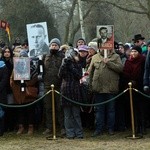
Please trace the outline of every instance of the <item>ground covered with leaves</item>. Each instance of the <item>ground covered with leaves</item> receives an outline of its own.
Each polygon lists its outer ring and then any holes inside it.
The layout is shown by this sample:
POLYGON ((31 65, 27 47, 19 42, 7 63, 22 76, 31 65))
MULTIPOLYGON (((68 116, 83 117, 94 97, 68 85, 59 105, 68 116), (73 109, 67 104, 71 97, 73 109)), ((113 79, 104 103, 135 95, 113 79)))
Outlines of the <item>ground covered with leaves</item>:
POLYGON ((3 137, 0 137, 0 150, 149 150, 150 148, 150 132, 141 139, 131 139, 125 138, 131 135, 131 131, 122 132, 118 133, 115 133, 115 135, 111 136, 106 133, 100 136, 95 138, 91 137, 92 132, 90 131, 84 131, 84 139, 75 139, 71 140, 57 136, 56 135, 56 140, 53 139, 53 136, 49 136, 52 137, 52 140, 47 140, 45 135, 42 135, 42 132, 38 131, 39 132, 35 131, 34 135, 30 136, 26 134, 19 135, 19 136, 14 132, 9 133, 5 133, 3 137))

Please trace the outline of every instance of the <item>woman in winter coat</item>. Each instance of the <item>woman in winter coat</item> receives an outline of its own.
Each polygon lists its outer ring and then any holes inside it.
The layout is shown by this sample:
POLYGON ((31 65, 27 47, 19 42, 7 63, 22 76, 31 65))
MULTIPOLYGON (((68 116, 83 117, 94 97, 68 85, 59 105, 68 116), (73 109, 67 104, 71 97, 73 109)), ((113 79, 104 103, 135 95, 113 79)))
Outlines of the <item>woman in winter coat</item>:
MULTIPOLYGON (((31 102, 35 101, 38 95, 38 76, 36 68, 33 64, 34 63, 30 62, 30 80, 25 80, 22 84, 20 80, 14 80, 14 71, 13 73, 10 80, 11 85, 14 97, 14 100, 16 104, 27 104, 31 102), (24 90, 20 90, 23 88, 24 88, 24 90)), ((33 105, 26 107, 21 107, 18 111, 18 118, 19 128, 17 132, 17 134, 21 134, 24 132, 25 126, 24 126, 26 122, 28 125, 28 135, 32 135, 33 133, 33 129, 35 113, 35 106, 33 105)), ((24 50, 23 49, 20 53, 20 57, 26 57, 28 56, 26 51, 24 50)))
MULTIPOLYGON (((2 59, 5 63, 8 70, 8 81, 10 81, 10 77, 12 73, 13 69, 13 52, 11 48, 7 46, 5 46, 2 51, 2 59)), ((16 110, 13 108, 7 108, 6 106, 5 111, 5 130, 8 131, 8 130, 10 131, 14 129, 16 124, 15 125, 16 121, 15 119, 16 119, 15 115, 16 117, 16 110)), ((11 83, 7 82, 7 104, 12 104, 14 103, 12 90, 10 86, 10 84, 11 83)))
MULTIPOLYGON (((132 82, 132 87, 138 89, 139 91, 143 91, 143 80, 144 70, 145 60, 145 56, 141 55, 142 51, 141 47, 137 46, 134 46, 131 51, 130 56, 126 61, 125 64, 123 71, 123 75, 124 79, 126 82, 126 87, 128 87, 128 83, 131 82, 132 82)), ((144 123, 145 121, 144 116, 145 118, 144 111, 145 111, 144 104, 145 102, 144 97, 143 97, 138 93, 134 91, 133 92, 133 101, 135 112, 135 116, 136 124, 137 134, 141 135, 142 136, 145 129, 145 125, 144 123)))
MULTIPOLYGON (((82 76, 82 68, 80 64, 79 63, 79 59, 77 51, 76 51, 73 49, 69 49, 66 53, 66 57, 63 59, 62 64, 59 71, 59 77, 60 77, 62 81, 61 88, 61 93, 68 98, 76 102, 80 102, 81 101, 80 88, 80 80, 82 76)), ((80 112, 80 107, 77 105, 67 101, 63 96, 62 99, 62 104, 64 111, 65 124, 66 134, 67 138, 72 139, 76 137, 79 138, 83 138, 83 133, 81 121, 80 112)))

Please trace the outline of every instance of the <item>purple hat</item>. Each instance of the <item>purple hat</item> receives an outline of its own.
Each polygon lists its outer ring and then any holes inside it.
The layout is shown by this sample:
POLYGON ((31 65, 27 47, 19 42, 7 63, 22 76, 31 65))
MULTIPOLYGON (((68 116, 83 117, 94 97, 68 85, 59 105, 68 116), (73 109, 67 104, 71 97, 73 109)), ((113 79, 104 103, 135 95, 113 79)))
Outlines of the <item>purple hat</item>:
POLYGON ((90 48, 86 45, 80 45, 78 48, 79 51, 84 51, 88 52, 88 48, 90 48))

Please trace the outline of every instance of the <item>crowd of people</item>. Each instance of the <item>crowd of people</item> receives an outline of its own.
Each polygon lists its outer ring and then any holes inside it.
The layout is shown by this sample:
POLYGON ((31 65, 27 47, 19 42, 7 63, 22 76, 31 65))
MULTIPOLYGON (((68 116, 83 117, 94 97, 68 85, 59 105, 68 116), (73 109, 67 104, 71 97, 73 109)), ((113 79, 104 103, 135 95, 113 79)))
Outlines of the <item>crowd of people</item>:
MULTIPOLYGON (((0 133, 1 137, 5 132, 17 131, 17 135, 24 134, 27 128, 27 135, 33 135, 34 131, 39 129, 40 127, 45 128, 42 134, 47 135, 52 134, 53 125, 52 118, 52 109, 51 94, 47 94, 42 100, 32 105, 26 106, 24 105, 29 104, 42 96, 51 89, 51 85, 54 84, 56 90, 60 92, 64 97, 61 96, 55 93, 56 112, 56 122, 57 128, 62 136, 65 136, 69 139, 79 138, 80 139, 84 138, 84 128, 88 128, 90 130, 94 130, 92 137, 96 137, 101 135, 108 130, 108 135, 114 135, 115 132, 120 131, 124 131, 131 127, 129 93, 126 93, 116 99, 106 103, 105 101, 112 99, 124 90, 128 88, 128 83, 131 82, 133 87, 149 95, 150 89, 150 66, 149 58, 150 56, 150 41, 144 42, 145 38, 140 34, 136 34, 130 43, 114 42, 114 49, 107 50, 107 57, 103 56, 105 55, 104 49, 98 46, 98 42, 94 40, 88 43, 82 38, 80 38, 76 41, 75 46, 65 44, 63 46, 58 38, 52 38, 48 46, 49 52, 45 53, 40 52, 40 57, 36 56, 30 58, 30 52, 28 46, 28 39, 21 43, 18 37, 10 48, 2 40, 0 44, 0 103, 4 104, 22 106, 14 108, 4 107, 0 106, 0 133), (15 80, 14 58, 29 58, 30 64, 30 78, 27 80, 15 80), (105 103, 102 105, 96 105, 93 107, 81 106, 66 100, 65 96, 75 102, 92 104, 101 103, 105 103)), ((138 93, 133 90, 133 98, 136 134, 143 136, 146 132, 146 128, 150 127, 149 109, 150 103, 147 98, 138 93)), ((21 69, 22 70, 25 64, 22 64, 21 69)))

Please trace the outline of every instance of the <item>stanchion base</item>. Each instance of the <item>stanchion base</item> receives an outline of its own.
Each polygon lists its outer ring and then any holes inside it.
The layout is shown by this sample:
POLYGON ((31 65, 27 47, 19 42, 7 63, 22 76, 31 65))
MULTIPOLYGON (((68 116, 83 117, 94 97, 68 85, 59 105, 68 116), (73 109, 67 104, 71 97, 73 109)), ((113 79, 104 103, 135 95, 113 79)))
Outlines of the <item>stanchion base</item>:
POLYGON ((140 139, 144 137, 142 136, 138 136, 140 135, 136 136, 128 136, 125 138, 130 139, 134 139, 132 140, 136 139, 140 139))
POLYGON ((50 136, 45 138, 48 140, 57 140, 57 138, 56 137, 52 137, 50 136))

